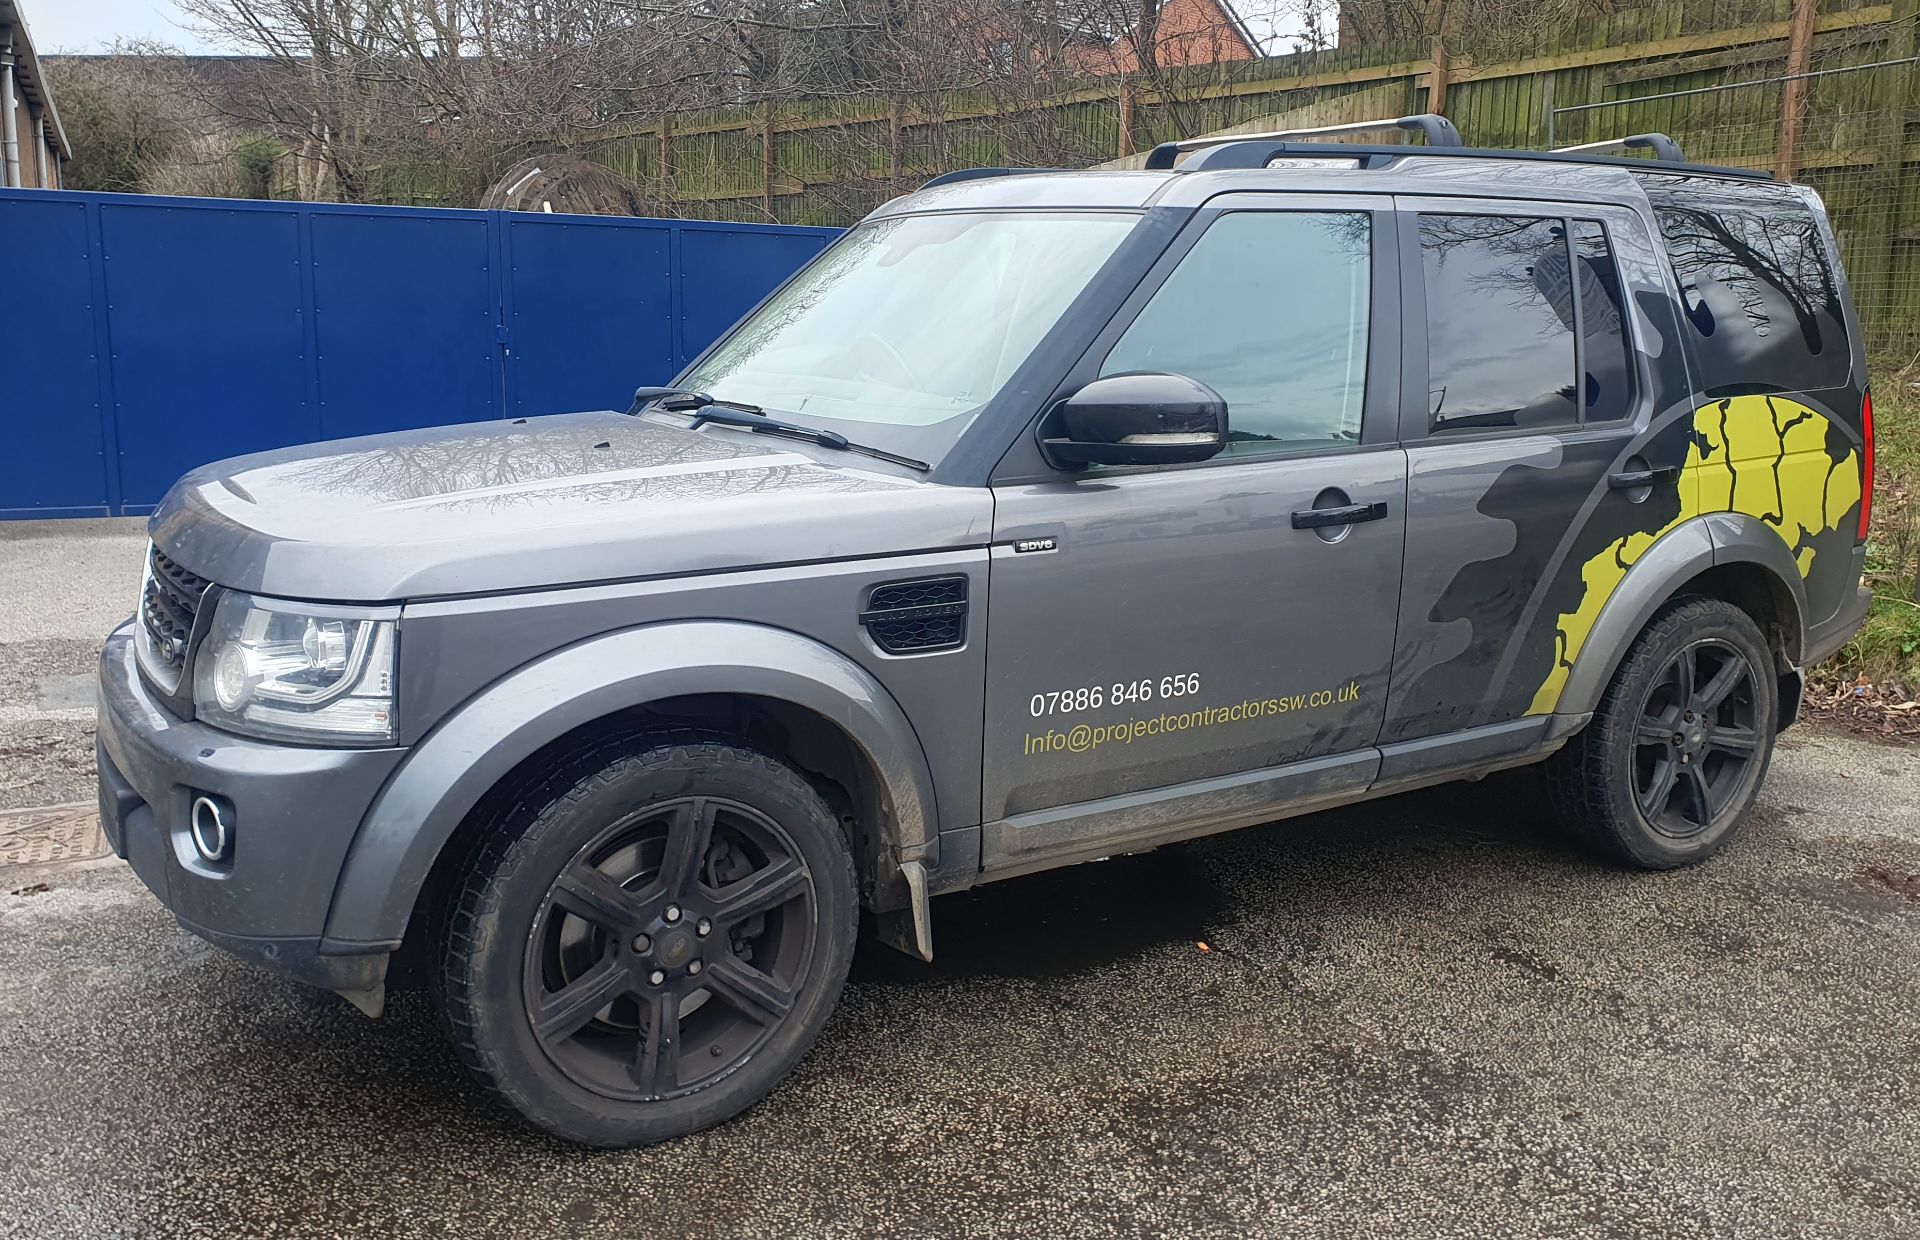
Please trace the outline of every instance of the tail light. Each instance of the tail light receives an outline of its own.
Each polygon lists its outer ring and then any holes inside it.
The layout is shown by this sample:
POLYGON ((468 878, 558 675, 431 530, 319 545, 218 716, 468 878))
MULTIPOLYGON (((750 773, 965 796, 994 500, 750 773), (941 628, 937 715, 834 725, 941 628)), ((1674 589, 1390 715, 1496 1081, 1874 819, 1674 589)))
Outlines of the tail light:
POLYGON ((1863 438, 1862 477, 1862 494, 1857 541, 1863 544, 1868 539, 1872 509, 1875 472, 1874 430, 1871 395, 1868 389, 1863 394, 1861 413, 1861 426, 1863 438))

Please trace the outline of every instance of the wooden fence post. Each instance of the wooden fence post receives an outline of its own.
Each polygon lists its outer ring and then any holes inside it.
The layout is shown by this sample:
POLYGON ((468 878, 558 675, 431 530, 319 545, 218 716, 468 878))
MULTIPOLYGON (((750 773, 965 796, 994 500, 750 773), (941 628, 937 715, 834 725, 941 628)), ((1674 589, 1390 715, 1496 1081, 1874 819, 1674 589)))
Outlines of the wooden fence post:
POLYGON ((1807 108, 1808 80, 1802 76, 1809 70, 1817 10, 1817 0, 1794 0, 1789 27, 1789 43, 1786 72, 1789 77, 1782 94, 1776 151, 1776 177, 1782 181, 1790 181, 1798 171, 1798 156, 1807 108))
POLYGON ((1427 110, 1432 114, 1445 115, 1446 99, 1450 70, 1449 57, 1443 36, 1436 34, 1432 40, 1430 50, 1431 71, 1429 77, 1429 94, 1427 110))
POLYGON ((763 103, 761 157, 762 169, 762 206, 767 222, 771 223, 775 221, 773 208, 775 163, 774 150, 775 104, 770 98, 763 103))
POLYGON ((1540 74, 1541 90, 1541 109, 1535 131, 1542 136, 1543 144, 1550 149, 1556 142, 1555 126, 1555 99, 1557 74, 1551 70, 1540 74))
POLYGON ((671 161, 671 150, 673 119, 670 113, 661 118, 657 132, 659 148, 658 157, 658 172, 659 192, 663 201, 671 202, 676 196, 671 161))
POLYGON ((901 194, 902 170, 902 139, 904 124, 904 100, 898 95, 889 98, 888 129, 888 169, 891 194, 901 194))

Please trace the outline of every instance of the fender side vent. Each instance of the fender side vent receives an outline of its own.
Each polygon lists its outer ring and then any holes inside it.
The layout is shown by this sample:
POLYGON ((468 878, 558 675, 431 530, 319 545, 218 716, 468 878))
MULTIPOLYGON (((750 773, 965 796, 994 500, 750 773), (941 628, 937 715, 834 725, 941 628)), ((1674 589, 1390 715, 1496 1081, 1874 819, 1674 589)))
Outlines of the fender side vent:
POLYGON ((875 643, 888 654, 911 654, 956 648, 964 644, 966 633, 968 579, 957 575, 889 583, 874 587, 868 597, 867 609, 858 616, 875 643))

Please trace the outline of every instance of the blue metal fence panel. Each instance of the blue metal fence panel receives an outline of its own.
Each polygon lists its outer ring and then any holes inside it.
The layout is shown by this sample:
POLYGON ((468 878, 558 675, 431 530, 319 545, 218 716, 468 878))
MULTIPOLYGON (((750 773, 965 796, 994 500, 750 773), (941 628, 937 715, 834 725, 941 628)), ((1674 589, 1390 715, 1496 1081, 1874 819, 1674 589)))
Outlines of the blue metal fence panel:
POLYGON ((321 437, 328 438, 497 418, 501 407, 501 348, 489 221, 483 212, 318 211, 310 216, 313 298, 321 437))
POLYGON ((56 515, 105 515, 113 507, 105 476, 107 453, 95 364, 93 261, 86 203, 42 198, 0 201, 0 239, 4 239, 5 275, 0 285, 0 425, 7 446, 0 454, 0 494, 8 505, 56 515))
POLYGON ((680 285, 679 312, 683 353, 678 362, 683 365, 748 311, 789 274, 818 252, 832 236, 800 235, 748 225, 683 225, 676 274, 680 285))
POLYGON ((671 310, 671 226, 657 221, 600 220, 589 217, 509 214, 505 226, 507 336, 510 407, 515 417, 594 408, 625 408, 635 386, 665 383, 678 369, 673 356, 671 310))
POLYGON ((635 386, 665 383, 697 353, 838 234, 832 230, 617 218, 510 214, 505 217, 510 401, 515 417, 624 405, 635 386))
POLYGON ((235 208, 174 207, 154 199, 104 203, 99 214, 106 276, 122 508, 127 513, 149 511, 176 477, 211 457, 249 452, 320 437, 319 421, 307 398, 308 348, 301 283, 299 216, 294 213, 235 208))
POLYGON ((9 256, 9 286, 0 303, 0 420, 16 450, 0 457, 0 518, 148 512, 180 473, 209 460, 323 438, 492 418, 622 406, 633 387, 664 380, 837 234, 835 230, 654 220, 0 190, 0 228, 9 256))

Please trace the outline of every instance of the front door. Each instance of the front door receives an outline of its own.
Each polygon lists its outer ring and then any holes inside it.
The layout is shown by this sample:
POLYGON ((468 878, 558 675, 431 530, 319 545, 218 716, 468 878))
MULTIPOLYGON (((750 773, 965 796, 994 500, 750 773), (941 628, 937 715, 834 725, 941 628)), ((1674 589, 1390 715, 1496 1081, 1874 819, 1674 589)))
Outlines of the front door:
POLYGON ((1155 806, 1187 822, 1210 804, 1225 807, 1278 767, 1299 770, 1309 791, 1366 786, 1386 703, 1405 536, 1405 454, 1395 444, 1397 306, 1391 214, 1368 201, 1237 194, 1200 213, 1075 370, 1067 389, 1100 374, 1147 370, 1183 374, 1211 385, 1228 401, 1229 447, 1202 465, 1019 475, 998 484, 990 583, 983 855, 989 868, 1098 849, 1098 820, 1130 840, 1151 829, 1155 806), (1332 508, 1356 519, 1325 523, 1332 508))

